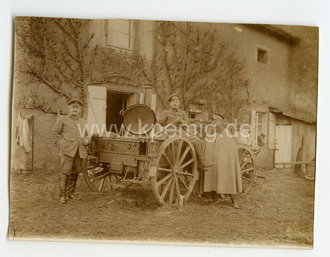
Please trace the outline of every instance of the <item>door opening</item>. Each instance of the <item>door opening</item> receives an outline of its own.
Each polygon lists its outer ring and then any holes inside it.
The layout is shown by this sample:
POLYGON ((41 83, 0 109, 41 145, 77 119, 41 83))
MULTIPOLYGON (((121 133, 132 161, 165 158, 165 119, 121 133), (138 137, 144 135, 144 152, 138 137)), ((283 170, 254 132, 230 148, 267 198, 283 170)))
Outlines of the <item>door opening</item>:
POLYGON ((116 93, 108 90, 107 95, 107 101, 106 120, 106 124, 107 130, 113 132, 117 132, 121 130, 121 126, 123 125, 123 117, 122 112, 126 110, 127 104, 127 94, 116 93))

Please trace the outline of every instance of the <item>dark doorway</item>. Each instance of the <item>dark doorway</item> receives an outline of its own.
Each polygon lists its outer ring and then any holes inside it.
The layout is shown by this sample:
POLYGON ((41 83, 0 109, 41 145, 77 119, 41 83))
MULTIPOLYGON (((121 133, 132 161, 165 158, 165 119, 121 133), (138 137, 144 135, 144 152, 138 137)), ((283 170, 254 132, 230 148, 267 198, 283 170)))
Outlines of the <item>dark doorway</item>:
POLYGON ((125 94, 116 93, 109 91, 107 93, 107 103, 106 118, 106 122, 107 130, 109 130, 113 132, 121 131, 120 130, 122 123, 123 125, 123 120, 122 111, 126 110, 127 102, 127 95, 125 94), (115 128, 117 128, 117 131, 116 130, 115 128))

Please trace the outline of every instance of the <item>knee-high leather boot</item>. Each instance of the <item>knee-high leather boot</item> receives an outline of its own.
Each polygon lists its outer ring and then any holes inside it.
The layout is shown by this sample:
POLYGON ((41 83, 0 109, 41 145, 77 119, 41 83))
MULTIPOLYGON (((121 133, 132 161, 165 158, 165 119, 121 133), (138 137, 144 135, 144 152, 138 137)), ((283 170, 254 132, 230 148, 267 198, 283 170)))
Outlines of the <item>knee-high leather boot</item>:
POLYGON ((67 190, 67 197, 70 199, 79 200, 80 198, 74 195, 75 190, 78 177, 79 174, 71 174, 69 177, 68 185, 67 190))
POLYGON ((62 203, 66 203, 66 195, 67 187, 68 183, 69 175, 61 173, 60 172, 59 179, 59 184, 60 198, 60 202, 62 203))

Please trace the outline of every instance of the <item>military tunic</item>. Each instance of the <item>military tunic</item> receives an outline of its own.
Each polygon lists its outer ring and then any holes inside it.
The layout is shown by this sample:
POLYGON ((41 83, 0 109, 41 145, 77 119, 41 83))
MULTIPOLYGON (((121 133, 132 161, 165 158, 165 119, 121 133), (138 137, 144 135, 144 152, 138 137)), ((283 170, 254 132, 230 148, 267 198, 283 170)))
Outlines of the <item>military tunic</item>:
POLYGON ((80 132, 84 130, 84 124, 82 120, 74 118, 70 115, 66 115, 58 118, 53 129, 53 133, 59 134, 61 136, 58 141, 59 151, 60 149, 61 167, 61 173, 68 175, 75 173, 79 173, 80 171, 82 159, 87 157, 87 150, 83 143, 84 136, 80 132), (78 129, 80 125, 80 130, 78 129))
POLYGON ((189 124, 189 120, 188 116, 185 111, 181 110, 171 109, 163 111, 163 112, 158 120, 158 123, 165 126, 170 124, 179 125, 180 123, 185 124, 189 124), (181 122, 178 122, 178 120, 181 120, 181 122))
POLYGON ((60 152, 73 158, 76 154, 77 150, 79 151, 79 158, 87 158, 87 149, 83 144, 83 140, 84 136, 79 133, 84 130, 84 122, 80 119, 76 119, 70 115, 66 115, 58 118, 56 122, 53 130, 56 134, 60 134, 61 136, 58 142, 60 152), (80 130, 78 129, 80 125, 80 130))

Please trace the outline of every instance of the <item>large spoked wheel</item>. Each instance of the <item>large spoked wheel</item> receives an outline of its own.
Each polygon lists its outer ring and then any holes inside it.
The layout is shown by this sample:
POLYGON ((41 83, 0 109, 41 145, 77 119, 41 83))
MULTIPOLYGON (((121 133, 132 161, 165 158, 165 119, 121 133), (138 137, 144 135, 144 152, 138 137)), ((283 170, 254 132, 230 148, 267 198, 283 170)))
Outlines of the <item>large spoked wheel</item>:
POLYGON ((252 152, 248 147, 243 145, 239 145, 238 148, 241 175, 242 181, 243 193, 248 193, 255 179, 256 173, 254 156, 252 152))
POLYGON ((92 157, 88 156, 84 161, 82 168, 83 175, 86 183, 91 190, 96 192, 109 193, 111 192, 111 174, 107 165, 108 164, 97 163, 93 161, 92 157))
POLYGON ((195 151, 193 146, 187 139, 181 138, 169 138, 161 145, 157 159, 157 169, 156 174, 151 180, 152 189, 156 199, 160 205, 169 204, 179 204, 187 201, 193 189, 197 176, 197 160, 195 151))

